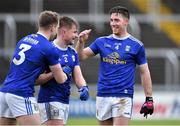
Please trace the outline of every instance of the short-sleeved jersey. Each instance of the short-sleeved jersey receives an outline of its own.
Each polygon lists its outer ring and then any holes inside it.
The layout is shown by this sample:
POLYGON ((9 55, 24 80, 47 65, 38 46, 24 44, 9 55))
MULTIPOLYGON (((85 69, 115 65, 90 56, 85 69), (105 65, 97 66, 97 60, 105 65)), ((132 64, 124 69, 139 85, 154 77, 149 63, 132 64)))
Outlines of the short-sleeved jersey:
POLYGON ((56 49, 52 44, 52 43, 47 40, 43 35, 39 34, 32 34, 23 38, 18 42, 10 65, 10 69, 8 74, 0 91, 5 92, 11 93, 17 95, 24 97, 29 97, 33 96, 34 91, 34 87, 35 81, 41 73, 45 71, 45 64, 52 65, 58 64, 59 63, 58 59, 60 58, 56 49))
POLYGON ((102 37, 96 39, 89 47, 94 53, 95 54, 100 54, 100 58, 101 62, 100 63, 100 68, 98 82, 98 89, 97 96, 107 97, 111 96, 112 97, 121 97, 125 96, 129 97, 133 97, 135 80, 135 68, 137 63, 139 65, 147 63, 144 46, 143 46, 142 42, 141 42, 133 37, 133 36, 129 35, 126 37, 122 38, 118 38, 113 35, 102 37))
MULTIPOLYGON (((65 104, 69 104, 69 102, 70 90, 72 77, 70 75, 67 80, 62 84, 57 83, 54 78, 49 81, 41 86, 40 85, 40 89, 38 97, 38 102, 40 103, 47 102, 51 102, 55 101, 60 102, 65 104), (47 95, 44 95, 45 94, 47 95)), ((69 46, 66 48, 61 48, 57 45, 55 45, 57 48, 59 55, 59 61, 62 67, 66 66, 66 65, 70 67, 73 70, 75 66, 79 65, 79 59, 77 53, 73 48, 69 46)))

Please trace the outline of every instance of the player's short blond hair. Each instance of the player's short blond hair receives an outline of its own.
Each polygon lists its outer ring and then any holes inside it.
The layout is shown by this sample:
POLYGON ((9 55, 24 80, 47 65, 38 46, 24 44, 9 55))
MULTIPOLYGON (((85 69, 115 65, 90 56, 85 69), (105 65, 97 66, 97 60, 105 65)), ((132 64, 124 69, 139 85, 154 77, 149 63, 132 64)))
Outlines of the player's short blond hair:
POLYGON ((69 28, 67 29, 71 29, 74 24, 78 30, 78 24, 76 20, 72 18, 65 16, 64 16, 60 18, 59 21, 59 28, 64 27, 69 28))

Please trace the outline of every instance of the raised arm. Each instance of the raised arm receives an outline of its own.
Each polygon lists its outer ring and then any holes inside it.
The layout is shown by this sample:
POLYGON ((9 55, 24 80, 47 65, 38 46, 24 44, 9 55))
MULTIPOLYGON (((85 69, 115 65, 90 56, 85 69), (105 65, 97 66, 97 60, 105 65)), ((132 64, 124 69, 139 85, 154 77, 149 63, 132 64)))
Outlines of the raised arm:
POLYGON ((88 39, 89 33, 92 31, 90 30, 86 30, 82 31, 79 35, 79 39, 77 43, 75 48, 78 53, 80 60, 84 60, 90 57, 94 56, 94 55, 93 51, 89 48, 90 47, 84 48, 85 41, 88 39))

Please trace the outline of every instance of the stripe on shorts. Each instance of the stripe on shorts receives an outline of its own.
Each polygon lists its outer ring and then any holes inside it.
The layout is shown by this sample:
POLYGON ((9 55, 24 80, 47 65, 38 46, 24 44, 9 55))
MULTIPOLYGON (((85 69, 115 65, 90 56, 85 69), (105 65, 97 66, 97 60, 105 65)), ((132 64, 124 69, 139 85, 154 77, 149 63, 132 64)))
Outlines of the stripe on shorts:
POLYGON ((33 115, 32 107, 31 104, 31 100, 30 102, 29 98, 25 98, 25 102, 26 110, 28 115, 33 115))

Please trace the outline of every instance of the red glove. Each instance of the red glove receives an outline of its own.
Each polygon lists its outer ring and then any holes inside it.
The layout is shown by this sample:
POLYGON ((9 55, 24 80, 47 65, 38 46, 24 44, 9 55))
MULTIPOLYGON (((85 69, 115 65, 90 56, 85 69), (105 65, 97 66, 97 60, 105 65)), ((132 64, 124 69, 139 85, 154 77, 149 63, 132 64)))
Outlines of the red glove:
POLYGON ((146 101, 145 102, 142 106, 140 112, 140 114, 144 114, 144 117, 146 117, 146 119, 149 113, 151 116, 154 110, 153 99, 152 97, 146 97, 146 101))

